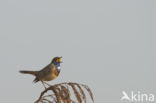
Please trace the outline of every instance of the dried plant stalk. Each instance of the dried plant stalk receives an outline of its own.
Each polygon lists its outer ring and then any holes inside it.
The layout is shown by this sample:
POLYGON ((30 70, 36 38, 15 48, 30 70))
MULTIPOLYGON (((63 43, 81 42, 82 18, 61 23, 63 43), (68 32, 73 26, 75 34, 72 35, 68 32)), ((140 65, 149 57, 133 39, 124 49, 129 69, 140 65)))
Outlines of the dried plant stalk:
POLYGON ((41 92, 40 96, 36 102, 34 103, 87 103, 86 96, 86 95, 83 89, 87 89, 86 90, 89 94, 93 103, 94 103, 94 101, 93 94, 91 90, 87 85, 75 83, 69 82, 63 82, 65 83, 61 83, 53 85, 47 88, 42 92, 41 92), (73 100, 71 94, 72 90, 76 98, 76 100, 73 100), (45 94, 49 91, 52 91, 52 94, 48 95, 45 94))

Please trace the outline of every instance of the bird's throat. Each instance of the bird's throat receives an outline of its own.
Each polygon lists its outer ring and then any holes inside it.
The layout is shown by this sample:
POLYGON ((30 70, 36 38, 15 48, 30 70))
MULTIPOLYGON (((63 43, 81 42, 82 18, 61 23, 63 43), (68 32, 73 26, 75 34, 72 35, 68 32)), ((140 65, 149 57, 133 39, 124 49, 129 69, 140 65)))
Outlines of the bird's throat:
POLYGON ((59 74, 61 69, 60 67, 61 66, 56 66, 56 69, 59 74))
POLYGON ((56 62, 54 62, 54 64, 56 68, 56 70, 58 73, 59 75, 61 68, 60 67, 60 63, 56 62))

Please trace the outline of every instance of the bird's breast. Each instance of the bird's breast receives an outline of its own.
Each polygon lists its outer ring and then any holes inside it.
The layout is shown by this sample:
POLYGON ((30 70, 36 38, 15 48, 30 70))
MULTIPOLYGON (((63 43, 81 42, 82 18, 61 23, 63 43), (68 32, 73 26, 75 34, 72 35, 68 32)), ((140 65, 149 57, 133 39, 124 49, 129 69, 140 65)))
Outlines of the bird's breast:
POLYGON ((60 68, 56 67, 55 66, 52 70, 52 77, 53 79, 57 78, 60 72, 60 68))

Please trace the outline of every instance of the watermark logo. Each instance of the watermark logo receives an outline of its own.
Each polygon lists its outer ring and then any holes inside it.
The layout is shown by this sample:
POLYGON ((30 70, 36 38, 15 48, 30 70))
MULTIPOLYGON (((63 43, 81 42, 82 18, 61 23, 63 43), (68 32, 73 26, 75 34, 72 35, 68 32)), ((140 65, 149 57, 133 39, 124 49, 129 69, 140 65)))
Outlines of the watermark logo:
POLYGON ((129 94, 124 91, 122 91, 122 94, 121 101, 125 101, 128 100, 126 101, 137 102, 154 102, 154 96, 155 98, 154 94, 150 93, 151 94, 144 93, 139 92, 141 91, 133 92, 135 91, 131 91, 129 94))

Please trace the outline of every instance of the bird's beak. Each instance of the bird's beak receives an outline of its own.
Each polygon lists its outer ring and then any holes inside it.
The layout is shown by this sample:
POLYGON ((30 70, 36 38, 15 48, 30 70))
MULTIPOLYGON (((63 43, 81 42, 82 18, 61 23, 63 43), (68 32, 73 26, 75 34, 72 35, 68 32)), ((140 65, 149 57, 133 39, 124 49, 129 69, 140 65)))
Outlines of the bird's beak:
MULTIPOLYGON (((60 63, 63 63, 63 61, 60 61, 60 63)), ((62 57, 63 56, 59 57, 62 58, 62 57)))
MULTIPOLYGON (((60 64, 61 63, 62 63, 64 62, 60 60, 60 64)), ((60 59, 63 57, 61 55, 60 59)))
POLYGON ((61 57, 57 59, 57 62, 62 63, 61 58, 63 57, 61 57))

